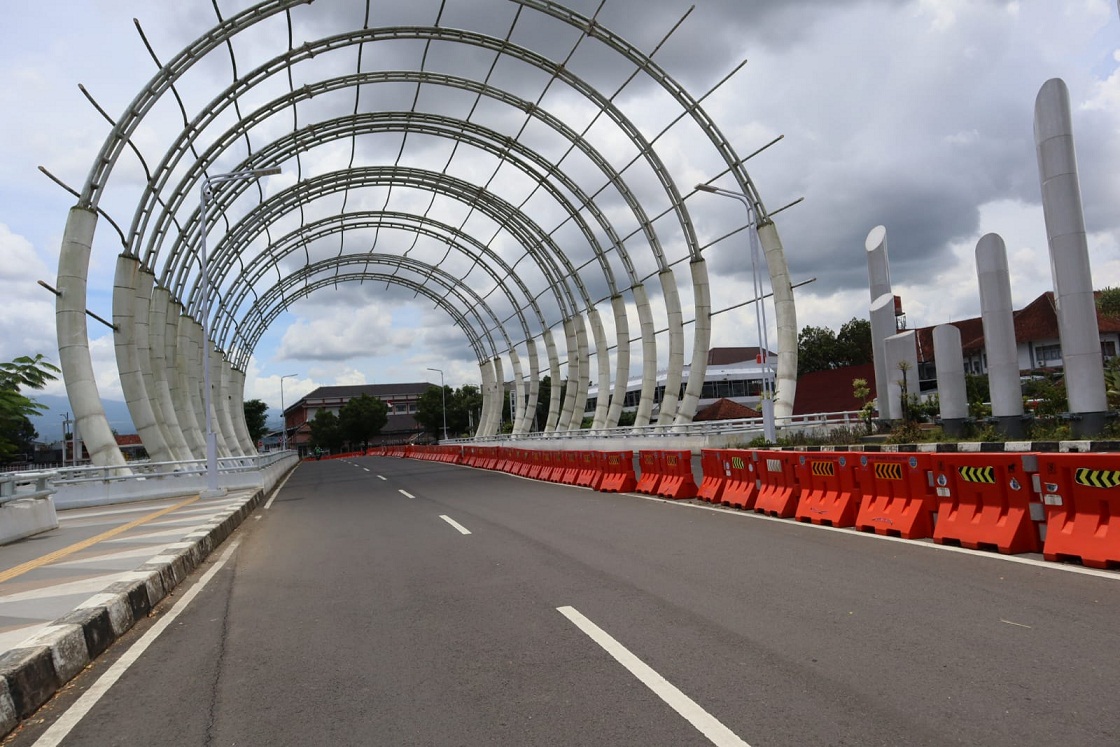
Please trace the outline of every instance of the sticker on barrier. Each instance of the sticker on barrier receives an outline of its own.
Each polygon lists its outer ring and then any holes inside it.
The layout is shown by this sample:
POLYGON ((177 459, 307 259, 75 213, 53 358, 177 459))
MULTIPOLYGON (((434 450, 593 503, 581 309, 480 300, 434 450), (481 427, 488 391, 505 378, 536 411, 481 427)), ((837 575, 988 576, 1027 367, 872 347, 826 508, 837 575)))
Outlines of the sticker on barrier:
POLYGON ((666 451, 661 453, 662 477, 656 488, 656 494, 663 497, 675 499, 686 499, 696 497, 697 487, 692 471, 691 452, 687 451, 666 451))
POLYGON ((595 489, 602 492, 632 492, 636 489, 637 480, 633 464, 633 453, 628 451, 622 452, 603 452, 599 454, 602 476, 595 489))
POLYGON ((640 475, 635 490, 636 492, 653 495, 657 493, 657 489, 663 476, 662 467, 662 455, 660 451, 639 451, 639 463, 640 475))

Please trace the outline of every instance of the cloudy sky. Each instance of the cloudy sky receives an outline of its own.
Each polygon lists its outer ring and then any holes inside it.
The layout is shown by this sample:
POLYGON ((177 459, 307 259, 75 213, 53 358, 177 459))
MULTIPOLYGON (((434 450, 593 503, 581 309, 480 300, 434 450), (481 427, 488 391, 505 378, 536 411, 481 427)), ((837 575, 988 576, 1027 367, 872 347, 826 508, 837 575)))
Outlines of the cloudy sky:
MULTIPOLYGON (((746 65, 702 102, 739 155, 751 153, 780 135, 785 138, 747 163, 769 210, 805 199, 777 217, 794 282, 817 279, 796 291, 798 325, 838 326, 867 309, 864 237, 878 223, 887 226, 892 278, 912 328, 979 314, 972 254, 981 234, 998 231, 1008 244, 1015 306, 1023 306, 1051 286, 1033 143, 1033 100, 1043 81, 1060 76, 1070 89, 1095 286, 1120 285, 1120 20, 1112 0, 696 0, 696 8, 657 50, 654 60, 698 98, 747 60, 746 65)), ((0 28, 0 299, 0 359, 41 352, 57 360, 52 297, 34 281, 54 282, 61 232, 74 198, 37 171, 41 165, 76 190, 82 187, 110 126, 78 90, 79 83, 115 119, 157 70, 131 20, 138 18, 156 54, 165 62, 218 21, 210 1, 41 0, 11 5, 0 28)), ((321 290, 293 304, 267 327, 252 357, 247 395, 278 404, 281 375, 288 403, 318 385, 439 379, 426 368, 443 368, 449 384, 478 383, 478 368, 465 337, 434 304, 398 283, 367 281, 321 290)), ((433 137, 372 135, 359 141, 326 142, 261 185, 266 197, 340 168, 393 165, 446 171, 464 181, 486 182, 507 201, 525 208, 581 264, 590 257, 575 227, 518 171, 499 167, 492 156, 433 137)), ((631 73, 610 52, 524 12, 504 0, 448 0, 440 25, 504 36, 558 61, 571 53, 570 68, 601 91, 613 93, 631 73)), ((416 190, 373 187, 309 207, 303 223, 363 209, 427 213, 493 246, 547 308, 549 280, 517 258, 515 237, 491 219, 416 190)), ((672 124, 679 110, 641 76, 624 87, 615 101, 650 139, 667 129, 655 146, 682 191, 718 175, 722 166, 694 128, 672 124)), ((563 88, 523 66, 506 62, 490 71, 494 83, 541 105, 587 136, 620 169, 637 155, 619 131, 595 123, 595 109, 563 88)), ((415 87, 386 84, 298 105, 299 125, 360 111, 420 111, 463 119, 473 99, 460 93, 415 95, 415 87)), ((490 70, 493 54, 412 40, 363 45, 362 70, 438 70, 480 79, 490 70)), ((677 0, 605 0, 598 21, 646 52, 654 50, 689 8, 677 0)), ((438 265, 441 244, 400 231, 352 229, 305 249, 311 261, 358 250, 408 255, 438 265)), ((363 25, 366 5, 362 0, 318 0, 293 12, 294 46, 363 25)), ((750 270, 741 233, 707 249, 717 309, 749 298, 750 270)), ((550 159, 564 154, 556 136, 491 103, 476 108, 471 121, 509 134, 550 159)), ((191 71, 178 90, 193 118, 231 80, 230 54, 220 49, 191 71)), ((743 225, 741 205, 699 193, 686 200, 702 246, 743 225)), ((357 50, 322 55, 244 101, 243 113, 298 83, 355 71, 357 50)), ((103 220, 91 260, 91 311, 110 317, 113 266, 122 244, 103 220)), ((115 170, 101 207, 127 228, 143 183, 143 167, 127 156, 115 170)), ((281 17, 239 37, 234 47, 240 73, 288 48, 287 28, 281 17)), ((153 165, 182 127, 181 113, 170 96, 133 138, 153 165)), ((368 25, 431 25, 440 8, 439 0, 376 0, 368 25)), ((103 398, 120 399, 110 335, 91 321, 92 350, 103 398)), ((714 344, 755 345, 753 311, 748 308, 717 316, 714 344)), ((654 216, 667 206, 641 163, 624 173, 654 216)), ((587 161, 572 157, 563 164, 588 194, 603 187, 603 179, 587 161)), ((605 195, 602 209, 625 237, 637 230, 617 195, 605 195)), ((483 294, 493 283, 459 258, 441 266, 483 294)), ((656 221, 670 262, 688 256, 681 233, 663 219, 656 221)), ((292 129, 290 113, 261 125, 255 148, 292 129)), ((637 271, 644 278, 657 268, 635 247, 637 271)), ((599 0, 571 0, 569 6, 590 16, 599 0)), ((298 226, 290 216, 274 226, 273 239, 298 226)), ((250 3, 218 0, 225 17, 250 3)), ((495 292, 485 297, 502 317, 509 309, 495 292)), ((608 294, 601 280, 587 289, 595 302, 608 294)), ((262 238, 241 259, 249 264, 262 238)), ((237 165, 234 153, 216 167, 237 165)))

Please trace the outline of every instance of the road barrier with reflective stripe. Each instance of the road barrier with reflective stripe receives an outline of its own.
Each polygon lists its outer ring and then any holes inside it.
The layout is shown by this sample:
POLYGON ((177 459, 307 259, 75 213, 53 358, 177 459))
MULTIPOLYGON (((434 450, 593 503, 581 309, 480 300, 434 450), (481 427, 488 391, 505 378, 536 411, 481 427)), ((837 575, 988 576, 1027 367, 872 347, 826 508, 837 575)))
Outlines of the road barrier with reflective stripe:
POLYGON ((1104 568, 1120 565, 1120 454, 1038 454, 1039 486, 1045 506, 1047 529, 1043 550, 1045 559, 1059 561, 1078 560, 1089 567, 1104 568))
POLYGON ((994 549, 1006 554, 1037 552, 1042 548, 1039 524, 1043 519, 1040 503, 1033 489, 1038 461, 1036 455, 983 453, 979 454, 937 454, 934 460, 935 491, 938 497, 937 521, 932 539, 939 543, 953 543, 973 549, 994 549))
POLYGON ((801 490, 795 474, 795 466, 799 460, 804 461, 806 455, 793 452, 759 451, 757 463, 759 484, 754 506, 756 512, 780 518, 790 518, 795 515, 801 490))
POLYGON ((858 461, 852 453, 813 453, 806 455, 795 467, 797 479, 802 488, 795 515, 799 521, 838 527, 854 527, 861 496, 856 469, 858 461))
POLYGON ((855 525, 858 530, 910 539, 930 537, 933 532, 937 500, 933 485, 931 456, 927 454, 864 453, 857 456, 859 463, 857 478, 863 494, 855 525))

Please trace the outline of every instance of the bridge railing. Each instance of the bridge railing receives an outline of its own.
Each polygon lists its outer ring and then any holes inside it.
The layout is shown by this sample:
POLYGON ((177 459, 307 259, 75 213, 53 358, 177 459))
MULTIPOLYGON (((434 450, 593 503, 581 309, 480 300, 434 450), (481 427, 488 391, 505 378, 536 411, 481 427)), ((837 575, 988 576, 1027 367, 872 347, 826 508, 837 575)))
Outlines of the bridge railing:
MULTIPOLYGON (((459 444, 596 439, 615 440, 639 438, 651 438, 688 437, 705 438, 716 436, 728 437, 762 435, 764 420, 760 417, 731 420, 707 421, 676 425, 625 426, 608 429, 584 429, 544 433, 538 432, 517 436, 502 434, 485 438, 448 439, 440 443, 459 444)), ((778 434, 834 428, 849 428, 861 425, 864 421, 860 411, 842 411, 835 412, 798 415, 777 419, 778 434)))
POLYGON ((53 471, 23 471, 16 473, 0 474, 0 505, 15 500, 44 498, 53 494, 55 490, 52 484, 53 471))

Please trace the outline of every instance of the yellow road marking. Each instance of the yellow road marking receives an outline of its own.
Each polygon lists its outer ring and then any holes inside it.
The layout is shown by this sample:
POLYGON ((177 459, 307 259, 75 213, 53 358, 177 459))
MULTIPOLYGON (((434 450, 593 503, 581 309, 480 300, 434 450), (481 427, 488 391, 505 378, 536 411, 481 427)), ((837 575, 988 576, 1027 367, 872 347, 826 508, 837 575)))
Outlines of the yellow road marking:
POLYGON ((51 563, 123 533, 197 501, 201 497, 196 495, 172 506, 165 508, 121 526, 14 567, 6 571, 0 572, 0 583, 8 581, 30 571, 51 563))

